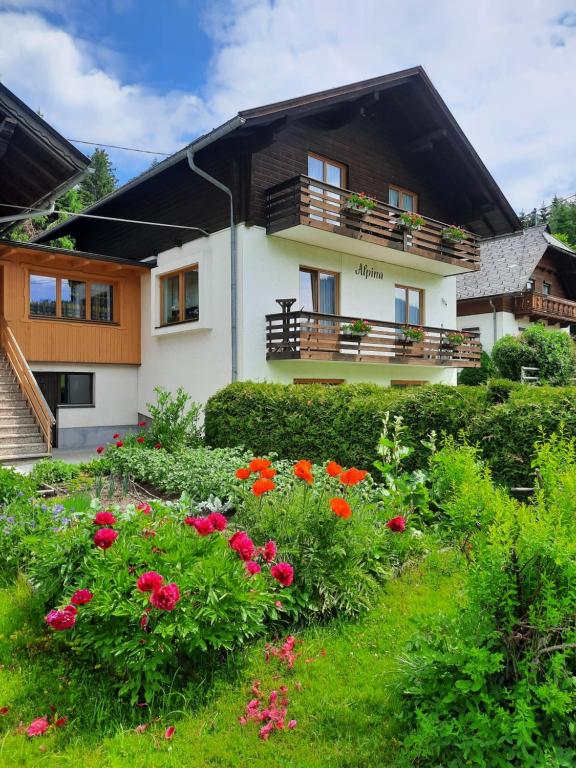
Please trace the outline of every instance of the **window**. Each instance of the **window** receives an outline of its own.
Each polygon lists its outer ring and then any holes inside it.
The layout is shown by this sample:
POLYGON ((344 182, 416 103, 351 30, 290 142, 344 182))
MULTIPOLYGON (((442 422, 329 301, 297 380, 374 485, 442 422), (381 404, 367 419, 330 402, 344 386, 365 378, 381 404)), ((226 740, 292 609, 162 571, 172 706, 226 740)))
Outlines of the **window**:
POLYGON ((304 267, 300 267, 300 303, 303 309, 307 311, 336 315, 338 311, 339 299, 339 277, 336 273, 304 267))
POLYGON ((546 282, 543 282, 543 291, 542 291, 544 295, 550 295, 551 293, 551 284, 546 282))
POLYGON ((161 326, 182 322, 199 321, 199 278, 197 265, 160 277, 161 295, 161 326))
MULTIPOLYGON (((341 197, 339 193, 325 188, 310 184, 309 190, 311 197, 310 210, 318 210, 318 215, 312 214, 311 219, 322 221, 339 226, 340 209, 341 197), (318 205, 314 206, 315 201, 318 205)), ((346 166, 318 155, 309 153, 308 158, 308 177, 339 188, 344 188, 347 183, 346 166)))
POLYGON ((535 287, 535 282, 533 279, 529 279, 526 284, 526 290, 529 291, 533 291, 535 287))
POLYGON ((64 373, 59 375, 59 404, 65 406, 90 406, 94 405, 93 392, 93 374, 89 373, 64 373))
POLYGON ((423 323, 423 318, 424 290, 405 286, 395 285, 395 322, 403 324, 420 325, 423 323))
POLYGON ((389 204, 400 209, 411 212, 417 212, 417 196, 415 193, 393 185, 389 185, 389 204))
POLYGON ((113 303, 114 286, 110 284, 95 283, 67 278, 44 275, 30 274, 29 283, 29 314, 34 317, 49 317, 59 319, 104 322, 114 322, 113 303))

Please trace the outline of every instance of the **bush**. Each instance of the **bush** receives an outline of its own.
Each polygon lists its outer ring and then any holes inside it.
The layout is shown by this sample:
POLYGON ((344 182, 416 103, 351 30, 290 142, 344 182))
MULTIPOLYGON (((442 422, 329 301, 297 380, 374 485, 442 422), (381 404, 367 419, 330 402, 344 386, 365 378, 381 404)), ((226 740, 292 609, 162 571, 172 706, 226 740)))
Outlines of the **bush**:
POLYGON ((499 373, 501 377, 516 381, 521 381, 521 367, 538 367, 538 362, 534 350, 522 342, 521 338, 517 336, 505 335, 496 341, 492 351, 492 357, 499 373))
POLYGON ((185 447, 198 447, 202 441, 202 432, 200 424, 201 406, 197 403, 192 402, 189 394, 180 386, 174 395, 161 387, 156 387, 154 391, 158 397, 156 403, 146 403, 152 421, 142 433, 146 444, 152 447, 158 445, 171 452, 179 450, 185 447))
POLYGON ((68 463, 62 460, 57 460, 50 458, 40 460, 34 465, 30 475, 31 480, 36 486, 47 485, 57 485, 61 483, 66 483, 79 477, 81 473, 81 468, 77 465, 68 463))
POLYGON ((15 470, 6 468, 0 466, 0 508, 18 497, 32 494, 33 486, 29 479, 15 470))
POLYGON ((458 382, 460 385, 473 386, 477 386, 485 383, 495 374, 496 370, 490 355, 486 352, 482 350, 480 360, 481 364, 479 368, 465 368, 459 373, 458 382))
POLYGON ((405 658, 404 717, 407 734, 403 744, 406 758, 418 766, 473 765, 483 768, 539 768, 546 765, 571 766, 576 760, 576 736, 572 724, 576 711, 573 680, 576 667, 576 631, 573 620, 576 610, 576 574, 575 501, 565 508, 563 490, 567 473, 573 490, 576 486, 576 468, 574 443, 555 439, 551 447, 540 447, 536 463, 544 480, 540 483, 533 507, 521 505, 497 493, 487 500, 493 520, 486 533, 475 535, 466 607, 455 620, 441 622, 414 640, 405 658))
POLYGON ((540 381, 557 385, 568 385, 576 372, 574 342, 566 332, 560 330, 548 328, 541 324, 534 324, 525 329, 518 337, 505 336, 498 340, 494 346, 492 356, 501 376, 516 381, 520 380, 522 366, 539 368, 540 381))
POLYGON ((508 379, 495 379, 490 380, 488 384, 488 401, 493 404, 500 404, 507 401, 512 391, 517 389, 521 386, 519 383, 508 379))

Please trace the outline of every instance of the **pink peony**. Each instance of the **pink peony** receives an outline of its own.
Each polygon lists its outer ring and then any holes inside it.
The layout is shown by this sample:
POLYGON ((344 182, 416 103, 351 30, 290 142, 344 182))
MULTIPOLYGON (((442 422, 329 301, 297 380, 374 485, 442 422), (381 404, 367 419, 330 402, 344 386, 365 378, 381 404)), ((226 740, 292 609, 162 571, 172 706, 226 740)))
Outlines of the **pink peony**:
POLYGON ((266 544, 263 549, 262 554, 264 559, 267 563, 271 562, 276 557, 277 551, 277 546, 274 541, 270 540, 266 544))
POLYGON ((259 564, 252 560, 250 560, 245 563, 246 570, 247 570, 249 574, 253 575, 261 572, 261 568, 259 564))
POLYGON ((161 587, 152 593, 150 600, 151 605, 157 608, 168 611, 172 611, 180 599, 180 594, 178 586, 174 583, 170 583, 161 587))
POLYGON ((282 562, 272 566, 270 570, 271 574, 283 587, 288 587, 293 583, 294 573, 293 567, 288 563, 282 562))
POLYGON ((214 529, 214 530, 221 531, 225 530, 227 527, 227 518, 222 514, 217 512, 213 512, 208 515, 208 519, 211 523, 214 529))
POLYGON ((56 631, 63 631, 75 627, 77 610, 74 606, 67 606, 66 608, 59 610, 51 610, 45 617, 45 621, 50 627, 56 631))
POLYGON ((110 528, 101 528, 97 530, 93 538, 94 544, 99 548, 104 550, 110 548, 118 536, 118 532, 110 528))
POLYGON ((386 523, 386 527, 388 527, 391 531, 396 532, 404 532, 406 525, 406 519, 402 516, 398 516, 391 519, 386 523))
POLYGON ((254 544, 246 532, 242 531, 234 534, 229 541, 229 546, 235 551, 236 551, 242 560, 247 561, 251 560, 254 554, 255 550, 254 544))
POLYGON ((40 717, 32 721, 31 725, 26 729, 26 733, 29 737, 33 737, 42 735, 48 730, 49 726, 48 720, 44 717, 40 717))
POLYGON ((158 573, 154 571, 146 572, 139 576, 137 583, 137 589, 141 592, 154 592, 161 588, 164 583, 164 578, 158 573))
POLYGON ((287 725, 287 728, 291 730, 295 729, 297 726, 297 720, 293 719, 289 721, 287 725))
POLYGON ((174 726, 170 726, 165 730, 164 737, 167 740, 171 740, 173 737, 175 732, 175 728, 174 726))
POLYGON ((95 516, 93 522, 94 525, 108 526, 112 526, 116 524, 116 519, 114 515, 108 511, 103 512, 98 512, 95 516))
POLYGON ((190 517, 185 519, 185 523, 194 527, 200 536, 206 536, 214 533, 215 529, 213 524, 211 520, 207 517, 190 517))
POLYGON ((76 591, 71 598, 71 603, 76 606, 80 605, 84 605, 90 602, 93 598, 93 593, 89 590, 85 589, 81 589, 76 591))
POLYGON ((151 513, 152 511, 150 504, 143 502, 139 504, 136 506, 137 510, 147 515, 151 513))

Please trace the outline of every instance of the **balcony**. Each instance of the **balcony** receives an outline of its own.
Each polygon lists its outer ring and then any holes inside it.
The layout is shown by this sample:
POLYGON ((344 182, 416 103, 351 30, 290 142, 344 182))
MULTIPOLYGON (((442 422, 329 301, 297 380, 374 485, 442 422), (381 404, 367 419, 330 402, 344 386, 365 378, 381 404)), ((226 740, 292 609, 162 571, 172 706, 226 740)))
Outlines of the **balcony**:
POLYGON ((364 337, 343 333, 342 325, 354 323, 355 318, 302 311, 267 314, 267 360, 280 360, 297 359, 403 365, 441 366, 454 368, 479 367, 481 350, 478 334, 433 327, 422 327, 423 341, 411 341, 405 337, 404 332, 407 326, 391 322, 366 320, 371 329, 364 337), (457 334, 464 339, 460 344, 450 343, 450 334, 457 334))
POLYGON ((576 302, 532 291, 526 291, 514 297, 514 310, 515 316, 526 316, 550 320, 555 322, 576 323, 576 302))
POLYGON ((424 216, 424 225, 418 230, 403 229, 400 217, 402 210, 377 200, 374 209, 364 213, 351 210, 348 206, 349 191, 303 176, 299 176, 267 190, 267 234, 284 238, 362 257, 426 271, 441 275, 452 275, 480 269, 480 253, 476 238, 471 232, 463 242, 448 241, 442 236, 446 225, 424 216))

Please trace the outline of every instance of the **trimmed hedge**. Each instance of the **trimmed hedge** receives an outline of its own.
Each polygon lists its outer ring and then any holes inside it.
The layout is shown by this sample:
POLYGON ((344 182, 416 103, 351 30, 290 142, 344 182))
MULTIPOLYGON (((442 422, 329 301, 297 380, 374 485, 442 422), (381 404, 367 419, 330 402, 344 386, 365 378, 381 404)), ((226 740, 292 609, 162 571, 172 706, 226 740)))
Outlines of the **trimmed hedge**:
POLYGON ((460 437, 478 445, 497 482, 509 486, 532 485, 531 464, 534 443, 543 435, 548 436, 562 428, 569 435, 576 434, 576 387, 537 387, 496 380, 492 386, 456 387, 433 385, 404 390, 379 387, 375 385, 344 385, 336 387, 238 382, 218 392, 207 402, 205 422, 206 442, 213 447, 242 446, 257 455, 277 454, 281 458, 291 459, 306 458, 318 463, 333 459, 342 464, 370 468, 377 457, 375 449, 381 430, 381 420, 386 411, 402 417, 407 427, 407 440, 415 450, 409 461, 411 468, 422 467, 428 452, 421 444, 431 430, 460 437))

